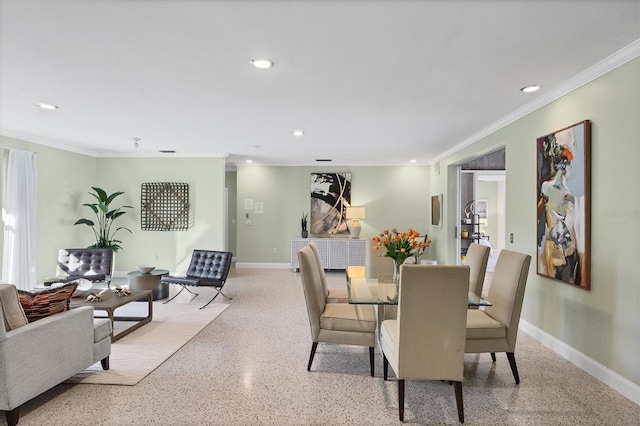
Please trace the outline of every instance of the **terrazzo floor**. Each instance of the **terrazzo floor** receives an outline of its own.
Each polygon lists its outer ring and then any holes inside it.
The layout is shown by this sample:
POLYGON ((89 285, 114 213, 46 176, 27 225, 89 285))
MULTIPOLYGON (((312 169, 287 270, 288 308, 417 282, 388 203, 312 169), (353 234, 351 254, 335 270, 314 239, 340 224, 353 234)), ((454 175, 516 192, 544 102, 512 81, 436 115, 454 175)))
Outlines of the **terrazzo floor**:
MULTIPOLYGON (((311 371, 305 371, 311 345, 308 319, 299 274, 289 270, 235 269, 224 289, 234 300, 219 300, 232 305, 181 349, 136 386, 84 385, 61 384, 25 404, 21 409, 20 426, 50 425, 398 425, 397 385, 391 369, 389 381, 382 381, 382 355, 376 353, 376 377, 369 376, 368 352, 366 348, 320 344, 311 371)), ((497 363, 492 363, 489 354, 465 356, 464 407, 466 424, 535 425, 640 425, 640 407, 584 372, 525 334, 520 332, 515 353, 522 383, 515 385, 505 354, 499 354, 497 363)), ((405 424, 458 424, 453 387, 443 382, 408 382, 406 386, 405 424)), ((330 286, 344 286, 345 275, 341 273, 328 273, 330 286)), ((203 292, 193 303, 194 310, 207 301, 211 294, 203 292)), ((0 416, 0 425, 6 425, 4 416, 0 416)))

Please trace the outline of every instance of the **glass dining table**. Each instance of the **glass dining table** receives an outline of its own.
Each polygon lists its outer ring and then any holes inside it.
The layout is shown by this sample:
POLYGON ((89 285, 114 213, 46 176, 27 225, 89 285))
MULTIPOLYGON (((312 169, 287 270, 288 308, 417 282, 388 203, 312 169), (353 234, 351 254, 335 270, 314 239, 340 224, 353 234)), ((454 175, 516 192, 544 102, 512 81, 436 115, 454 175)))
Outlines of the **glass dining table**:
MULTIPOLYGON (((366 304, 378 306, 378 326, 387 316, 388 311, 393 311, 398 304, 398 287, 393 281, 393 275, 381 275, 376 278, 367 278, 365 272, 365 267, 357 266, 351 266, 347 268, 347 281, 348 299, 350 304, 366 304)), ((468 308, 474 308, 485 306, 492 306, 491 302, 470 291, 468 294, 468 308)))

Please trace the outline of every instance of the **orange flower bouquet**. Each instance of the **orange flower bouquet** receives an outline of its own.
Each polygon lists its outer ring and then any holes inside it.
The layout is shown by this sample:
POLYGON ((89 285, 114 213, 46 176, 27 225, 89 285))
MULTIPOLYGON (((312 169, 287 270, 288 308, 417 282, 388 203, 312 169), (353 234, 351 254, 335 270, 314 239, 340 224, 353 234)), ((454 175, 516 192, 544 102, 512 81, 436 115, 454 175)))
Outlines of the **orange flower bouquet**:
POLYGON ((418 242, 419 232, 409 228, 407 232, 398 232, 395 228, 390 231, 385 230, 379 235, 371 238, 376 243, 373 247, 374 252, 384 248, 386 251, 380 255, 394 260, 397 269, 404 263, 406 259, 417 255, 419 250, 430 246, 431 240, 418 242))

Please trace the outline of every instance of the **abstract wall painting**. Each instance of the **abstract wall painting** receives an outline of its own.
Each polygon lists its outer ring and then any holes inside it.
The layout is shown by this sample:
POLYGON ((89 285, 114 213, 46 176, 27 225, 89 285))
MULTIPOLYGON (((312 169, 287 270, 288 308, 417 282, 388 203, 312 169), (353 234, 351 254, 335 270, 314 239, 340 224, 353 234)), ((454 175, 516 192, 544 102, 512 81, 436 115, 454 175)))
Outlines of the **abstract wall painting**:
POLYGON ((310 217, 310 231, 312 235, 335 234, 349 233, 346 220, 346 208, 351 206, 351 173, 311 173, 311 194, 310 217))
POLYGON ((590 121, 585 120, 550 134, 537 138, 537 275, 548 277, 586 290, 590 290, 590 121))

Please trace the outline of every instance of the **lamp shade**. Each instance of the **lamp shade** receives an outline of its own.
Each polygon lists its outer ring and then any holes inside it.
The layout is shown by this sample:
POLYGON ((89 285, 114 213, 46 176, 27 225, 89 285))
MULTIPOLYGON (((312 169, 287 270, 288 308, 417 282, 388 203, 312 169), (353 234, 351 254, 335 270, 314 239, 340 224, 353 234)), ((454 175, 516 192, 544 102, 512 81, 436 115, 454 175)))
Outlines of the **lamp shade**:
POLYGON ((363 207, 347 207, 346 210, 346 218, 349 219, 364 219, 365 217, 365 208, 363 207))

